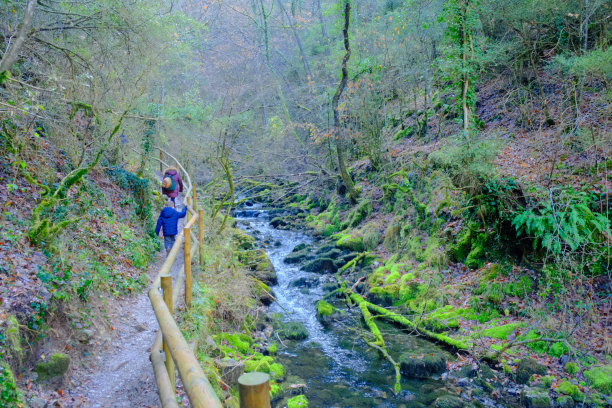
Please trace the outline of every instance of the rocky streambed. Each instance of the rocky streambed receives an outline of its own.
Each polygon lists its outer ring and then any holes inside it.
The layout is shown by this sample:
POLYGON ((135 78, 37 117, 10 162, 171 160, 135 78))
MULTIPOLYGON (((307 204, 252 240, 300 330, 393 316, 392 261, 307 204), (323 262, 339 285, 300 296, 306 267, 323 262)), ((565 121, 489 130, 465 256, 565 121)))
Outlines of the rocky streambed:
MULTIPOLYGON (((255 238, 258 246, 264 250, 276 273, 272 290, 276 301, 270 305, 267 321, 276 329, 270 340, 279 343, 277 359, 286 367, 285 389, 294 389, 306 396, 311 407, 464 407, 551 406, 541 402, 544 392, 534 389, 522 390, 524 398, 520 398, 521 389, 512 381, 483 363, 457 361, 457 354, 404 329, 377 320, 377 324, 383 336, 388 353, 399 363, 401 371, 401 392, 394 392, 395 367, 377 350, 367 345, 363 338, 371 337, 358 307, 348 307, 344 297, 333 292, 339 287, 335 275, 339 268, 356 257, 356 253, 298 230, 293 229, 278 216, 283 214, 277 210, 272 213, 252 206, 235 212, 240 228, 255 238), (461 367, 454 372, 447 369, 451 367, 461 367)), ((355 269, 347 280, 352 283, 376 266, 375 260, 373 265, 355 269)), ((540 369, 536 366, 526 368, 527 377, 540 369)), ((283 401, 272 401, 281 407, 283 401)), ((361 283, 356 290, 364 289, 361 283)))

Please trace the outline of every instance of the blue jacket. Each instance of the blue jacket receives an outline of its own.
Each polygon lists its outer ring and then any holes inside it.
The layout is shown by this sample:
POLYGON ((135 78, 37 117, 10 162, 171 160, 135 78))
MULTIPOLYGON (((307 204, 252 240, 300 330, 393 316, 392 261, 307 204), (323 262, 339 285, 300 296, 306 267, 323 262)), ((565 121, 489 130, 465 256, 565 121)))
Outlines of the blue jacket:
POLYGON ((165 207, 161 212, 157 222, 156 231, 155 229, 156 235, 159 235, 160 229, 163 227, 164 236, 170 236, 177 235, 178 231, 178 222, 179 218, 185 217, 187 212, 187 207, 185 206, 180 212, 170 207, 165 207))

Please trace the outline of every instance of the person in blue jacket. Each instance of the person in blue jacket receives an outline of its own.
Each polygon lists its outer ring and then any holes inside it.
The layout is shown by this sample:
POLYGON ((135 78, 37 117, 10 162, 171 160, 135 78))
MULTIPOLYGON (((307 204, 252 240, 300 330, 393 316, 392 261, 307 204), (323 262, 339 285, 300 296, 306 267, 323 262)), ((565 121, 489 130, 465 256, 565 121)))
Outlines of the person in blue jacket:
POLYGON ((177 211, 174 207, 174 202, 169 199, 166 201, 165 208, 163 208, 158 219, 156 229, 156 235, 159 235, 160 230, 163 228, 164 246, 166 250, 166 254, 168 254, 174 244, 178 230, 178 220, 186 216, 187 210, 187 206, 183 207, 182 211, 177 211))

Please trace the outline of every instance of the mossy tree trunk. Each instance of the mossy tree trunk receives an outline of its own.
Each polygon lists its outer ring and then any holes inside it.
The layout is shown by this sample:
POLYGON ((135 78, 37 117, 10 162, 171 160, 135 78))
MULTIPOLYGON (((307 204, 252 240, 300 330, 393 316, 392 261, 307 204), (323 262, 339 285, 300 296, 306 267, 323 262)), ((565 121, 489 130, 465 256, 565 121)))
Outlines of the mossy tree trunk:
POLYGON ((338 107, 340 98, 347 83, 348 75, 347 64, 351 54, 348 31, 350 23, 351 7, 350 0, 344 0, 344 22, 343 33, 345 53, 342 63, 342 75, 341 80, 332 99, 332 104, 334 119, 334 128, 338 166, 341 178, 347 189, 351 202, 356 203, 358 199, 358 194, 351 177, 348 172, 346 167, 344 146, 341 134, 341 129, 338 107))

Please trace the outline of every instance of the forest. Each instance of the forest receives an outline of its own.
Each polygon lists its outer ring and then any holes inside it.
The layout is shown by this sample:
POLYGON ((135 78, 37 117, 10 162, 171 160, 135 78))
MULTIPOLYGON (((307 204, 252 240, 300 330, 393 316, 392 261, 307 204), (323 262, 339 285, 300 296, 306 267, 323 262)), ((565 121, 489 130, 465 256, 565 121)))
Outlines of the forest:
POLYGON ((240 407, 243 402, 241 375, 266 373, 265 407, 479 407, 603 407, 612 405, 612 213, 612 3, 595 0, 1 0, 0 11, 0 407, 240 407), (161 272, 188 277, 176 307, 165 310, 210 392, 211 405, 195 398, 155 305, 161 272), (187 212, 169 246, 159 226, 168 206, 187 212), (170 402, 164 397, 153 355, 163 340, 170 402), (178 168, 181 191, 174 204, 167 200, 167 168, 178 168))

